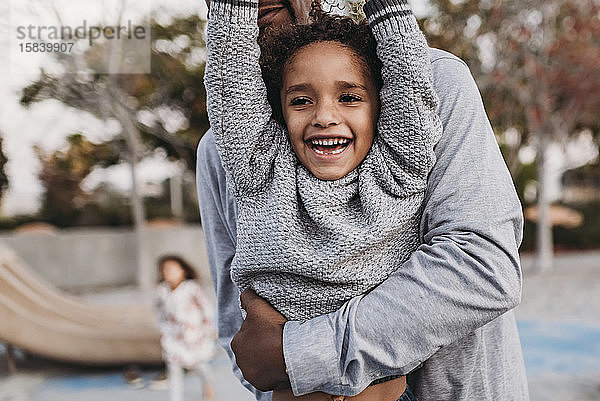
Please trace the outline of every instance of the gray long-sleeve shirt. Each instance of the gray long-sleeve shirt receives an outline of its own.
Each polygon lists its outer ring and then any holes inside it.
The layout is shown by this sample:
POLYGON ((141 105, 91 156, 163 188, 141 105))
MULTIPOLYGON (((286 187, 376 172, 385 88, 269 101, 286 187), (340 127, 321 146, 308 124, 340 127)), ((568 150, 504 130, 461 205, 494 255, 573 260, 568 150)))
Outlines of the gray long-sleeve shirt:
MULTIPOLYGON (((501 156, 475 84, 465 64, 449 53, 433 49, 430 53, 434 77, 434 86, 440 101, 438 112, 444 126, 444 132, 435 149, 437 160, 429 177, 420 227, 421 245, 399 269, 368 294, 354 298, 338 311, 303 322, 287 322, 284 331, 284 355, 294 394, 302 394, 314 391, 351 395, 359 392, 375 379, 400 372, 411 372, 408 380, 420 401, 490 401, 507 400, 523 401, 529 399, 519 339, 512 310, 521 300, 521 276, 517 249, 521 241, 522 223, 521 208, 509 174, 501 156)), ((262 401, 271 399, 270 393, 260 393, 242 379, 228 344, 243 322, 239 309, 239 293, 230 276, 230 265, 236 246, 236 208, 234 199, 227 189, 224 170, 216 150, 213 135, 209 130, 198 146, 197 182, 201 213, 211 271, 217 295, 219 341, 231 358, 235 374, 262 401)))

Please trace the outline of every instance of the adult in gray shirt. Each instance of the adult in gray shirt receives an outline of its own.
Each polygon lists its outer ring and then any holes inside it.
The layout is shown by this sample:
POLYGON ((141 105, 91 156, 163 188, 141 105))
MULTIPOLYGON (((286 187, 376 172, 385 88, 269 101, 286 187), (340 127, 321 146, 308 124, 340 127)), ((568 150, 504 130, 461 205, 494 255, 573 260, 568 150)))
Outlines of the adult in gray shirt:
MULTIPOLYGON (((198 146, 197 179, 200 207, 212 276, 217 295, 219 340, 231 359, 237 376, 261 401, 272 399, 268 390, 288 384, 296 396, 318 391, 334 394, 355 395, 378 378, 409 373, 409 383, 419 400, 529 400, 521 350, 512 309, 519 303, 521 294, 521 275, 517 250, 522 236, 521 207, 484 110, 478 90, 465 63, 448 53, 431 48, 434 85, 440 101, 438 113, 444 125, 444 133, 435 150, 437 161, 429 177, 420 228, 422 244, 398 270, 370 293, 354 298, 337 311, 305 322, 277 322, 268 304, 255 297, 246 297, 246 306, 253 311, 244 322, 239 311, 239 293, 231 280, 229 267, 236 249, 236 211, 233 198, 227 190, 224 173, 210 130, 198 146), (237 367, 230 344, 234 335, 241 346, 236 346, 237 367)), ((291 13, 276 0, 262 0, 259 24, 286 23, 291 13)), ((293 5, 298 16, 307 2, 297 1, 293 5)))

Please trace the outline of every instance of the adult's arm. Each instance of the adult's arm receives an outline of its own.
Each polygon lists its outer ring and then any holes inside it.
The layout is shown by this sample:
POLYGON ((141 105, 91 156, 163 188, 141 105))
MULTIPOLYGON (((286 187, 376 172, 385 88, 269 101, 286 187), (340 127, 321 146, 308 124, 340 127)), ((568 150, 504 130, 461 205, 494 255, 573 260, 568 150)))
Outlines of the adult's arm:
POLYGON ((437 160, 429 177, 421 224, 422 244, 398 270, 370 293, 353 299, 338 311, 303 322, 287 322, 284 328, 283 351, 293 392, 297 395, 318 391, 334 394, 355 395, 375 379, 395 374, 408 374, 442 347, 454 342, 513 308, 521 301, 521 278, 518 250, 522 237, 522 211, 510 175, 502 158, 475 83, 466 65, 450 54, 432 50, 434 84, 440 100, 439 114, 444 126, 444 132, 435 149, 437 160))
POLYGON ((230 264, 235 252, 235 224, 236 212, 233 197, 227 191, 225 174, 219 157, 216 151, 213 134, 209 131, 200 142, 197 152, 197 165, 196 178, 202 224, 207 250, 211 275, 217 298, 217 312, 216 321, 219 343, 225 350, 232 364, 234 374, 246 388, 253 393, 258 401, 271 401, 271 393, 260 392, 244 379, 240 370, 236 363, 230 344, 233 337, 239 330, 243 321, 240 310, 238 290, 231 280, 230 273, 230 264))

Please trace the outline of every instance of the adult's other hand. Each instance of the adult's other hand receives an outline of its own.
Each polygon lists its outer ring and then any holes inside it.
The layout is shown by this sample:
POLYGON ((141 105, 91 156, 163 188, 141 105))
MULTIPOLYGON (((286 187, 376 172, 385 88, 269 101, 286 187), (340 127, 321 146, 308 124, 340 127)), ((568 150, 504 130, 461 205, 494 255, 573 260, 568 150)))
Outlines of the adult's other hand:
POLYGON ((241 304, 247 315, 239 330, 231 341, 231 347, 236 358, 236 362, 246 380, 259 390, 266 391, 289 388, 290 384, 287 374, 283 352, 283 328, 286 321, 285 317, 278 312, 266 301, 251 290, 246 290, 240 296, 241 304))

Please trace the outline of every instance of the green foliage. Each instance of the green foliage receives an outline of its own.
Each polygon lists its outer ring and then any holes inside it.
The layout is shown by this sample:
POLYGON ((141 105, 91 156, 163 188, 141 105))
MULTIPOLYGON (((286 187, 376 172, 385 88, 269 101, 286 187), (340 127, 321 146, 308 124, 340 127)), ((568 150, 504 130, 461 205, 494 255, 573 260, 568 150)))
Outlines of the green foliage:
MULTIPOLYGON (((149 220, 162 219, 166 217, 170 218, 173 217, 170 202, 170 191, 169 180, 167 179, 161 184, 162 188, 161 195, 150 197, 144 199, 147 212, 147 216, 149 220)), ((183 191, 183 216, 180 216, 182 220, 189 223, 197 223, 200 221, 200 217, 197 199, 191 191, 183 191)))
POLYGON ((14 216, 0 216, 0 231, 8 231, 16 228, 24 224, 39 221, 36 215, 16 215, 14 216))
POLYGON ((209 127, 206 109, 206 97, 203 82, 205 64, 203 60, 193 59, 204 52, 205 44, 203 34, 206 22, 195 15, 190 17, 174 19, 168 26, 163 26, 154 21, 151 23, 153 49, 151 60, 151 74, 145 76, 146 80, 134 90, 128 92, 136 98, 140 110, 146 110, 155 113, 157 109, 165 108, 180 112, 186 121, 183 127, 175 132, 169 132, 160 120, 155 120, 155 126, 147 126, 140 123, 138 127, 141 131, 143 140, 150 149, 162 147, 173 160, 183 160, 190 171, 195 169, 195 148, 201 137, 209 127), (158 50, 159 42, 167 49, 158 50))
POLYGON ((600 248, 600 201, 596 201, 580 205, 566 205, 582 213, 584 217, 584 222, 582 226, 573 229, 569 229, 559 226, 554 229, 555 242, 557 249, 570 249, 593 248, 600 248))
MULTIPOLYGON (((101 185, 91 193, 84 192, 81 187, 81 183, 95 167, 106 167, 119 163, 119 147, 115 147, 115 142, 96 144, 89 141, 81 133, 67 137, 68 150, 46 154, 39 148, 35 148, 42 167, 39 177, 45 189, 42 200, 42 206, 38 216, 31 216, 28 221, 43 221, 58 227, 79 226, 126 226, 132 224, 130 201, 126 195, 113 189, 107 185, 101 185)), ((168 179, 162 183, 162 195, 144 198, 148 219, 171 218, 171 214, 168 179)), ((199 216, 196 199, 188 192, 184 192, 184 221, 199 222, 199 216)), ((14 226, 12 222, 7 220, 5 224, 7 228, 14 226)))
POLYGON ((94 193, 92 197, 78 209, 79 213, 77 221, 74 225, 85 226, 131 226, 132 222, 131 209, 129 205, 129 199, 121 193, 109 189, 111 188, 102 188, 94 193))
POLYGON ((82 208, 87 200, 87 196, 82 190, 80 185, 84 178, 92 171, 95 166, 105 167, 118 163, 119 155, 112 143, 96 144, 89 141, 81 134, 75 134, 66 138, 69 146, 66 151, 56 151, 50 154, 46 154, 37 146, 35 150, 42 165, 39 177, 45 189, 42 200, 41 215, 45 221, 57 226, 68 226, 77 224, 82 214, 82 208))
POLYGON ((524 207, 530 206, 532 202, 527 200, 525 196, 525 191, 528 184, 537 180, 537 164, 534 162, 526 164, 522 164, 518 170, 513 176, 513 180, 518 195, 520 199, 521 203, 524 207))
MULTIPOLYGON (((567 228, 560 226, 553 227, 553 237, 556 250, 596 249, 600 248, 600 201, 589 202, 589 203, 573 205, 569 204, 563 205, 578 211, 583 214, 584 220, 581 226, 574 228, 567 228)), ((535 235, 537 227, 536 223, 526 220, 524 230, 524 239, 520 249, 523 251, 533 251, 535 248, 535 235)))

